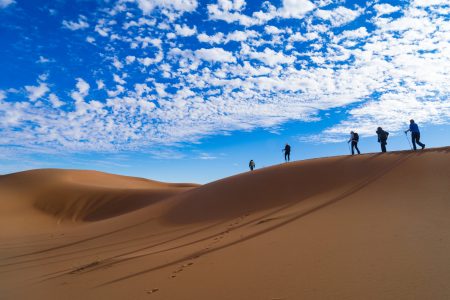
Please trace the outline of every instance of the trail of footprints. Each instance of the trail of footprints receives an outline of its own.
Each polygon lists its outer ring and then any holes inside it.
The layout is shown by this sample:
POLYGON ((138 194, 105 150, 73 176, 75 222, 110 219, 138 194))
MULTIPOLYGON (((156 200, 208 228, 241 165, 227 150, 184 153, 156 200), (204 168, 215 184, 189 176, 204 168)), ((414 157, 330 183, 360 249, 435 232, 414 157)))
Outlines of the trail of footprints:
MULTIPOLYGON (((227 229, 221 232, 212 239, 212 241, 199 251, 199 253, 192 256, 188 261, 188 262, 181 265, 175 270, 171 274, 168 279, 173 279, 177 277, 178 274, 182 272, 187 268, 194 264, 193 260, 194 260, 200 257, 202 252, 205 252, 212 248, 219 243, 224 239, 226 235, 232 231, 234 227, 238 226, 249 214, 247 213, 236 220, 229 224, 228 223, 227 229)), ((148 294, 152 294, 160 290, 157 288, 153 288, 145 291, 148 294)))
POLYGON ((194 255, 190 260, 189 262, 184 264, 180 266, 174 271, 172 273, 169 278, 176 278, 178 273, 182 272, 182 271, 188 267, 189 267, 194 264, 192 260, 199 258, 201 255, 201 253, 207 251, 212 248, 219 243, 224 239, 226 235, 232 231, 234 227, 238 226, 249 214, 245 214, 236 220, 229 224, 228 223, 227 229, 223 231, 213 238, 211 242, 205 247, 200 250, 199 254, 194 255))

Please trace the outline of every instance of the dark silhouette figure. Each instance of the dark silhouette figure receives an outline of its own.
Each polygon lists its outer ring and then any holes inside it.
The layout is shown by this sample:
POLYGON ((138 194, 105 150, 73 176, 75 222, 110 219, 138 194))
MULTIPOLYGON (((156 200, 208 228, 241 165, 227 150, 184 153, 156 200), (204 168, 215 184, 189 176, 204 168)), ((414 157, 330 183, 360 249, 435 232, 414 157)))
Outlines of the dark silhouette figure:
POLYGON ((360 154, 360 150, 359 150, 357 145, 359 141, 359 136, 357 132, 351 131, 350 134, 350 138, 348 142, 349 144, 351 141, 351 152, 353 156, 354 154, 354 149, 356 149, 358 154, 360 154))
POLYGON ((252 160, 250 160, 249 165, 250 170, 253 171, 255 167, 256 166, 254 161, 252 160))
POLYGON ((376 132, 378 136, 378 141, 381 145, 381 150, 382 152, 386 152, 386 149, 387 141, 389 133, 386 131, 385 131, 380 127, 378 127, 376 132))
POLYGON ((406 134, 409 130, 411 133, 411 137, 412 141, 413 149, 416 150, 416 143, 423 149, 425 148, 425 144, 421 143, 420 140, 420 133, 418 125, 415 123, 413 119, 411 119, 409 129, 405 131, 406 134))
POLYGON ((290 161, 290 157, 291 147, 287 142, 284 149, 283 148, 285 159, 285 161, 288 162, 290 161))

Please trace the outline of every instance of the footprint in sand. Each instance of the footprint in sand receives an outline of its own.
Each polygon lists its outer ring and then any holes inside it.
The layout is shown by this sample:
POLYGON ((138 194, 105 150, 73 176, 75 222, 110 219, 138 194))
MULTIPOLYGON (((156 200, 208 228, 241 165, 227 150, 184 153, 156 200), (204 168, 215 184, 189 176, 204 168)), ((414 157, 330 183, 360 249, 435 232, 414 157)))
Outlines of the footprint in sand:
POLYGON ((150 290, 146 290, 147 295, 148 294, 151 294, 156 292, 160 290, 158 288, 154 288, 150 290))
POLYGON ((184 270, 184 268, 186 268, 194 264, 192 263, 194 262, 191 262, 181 265, 181 267, 178 267, 180 268, 172 272, 171 278, 175 278, 176 277, 175 273, 176 274, 184 270))

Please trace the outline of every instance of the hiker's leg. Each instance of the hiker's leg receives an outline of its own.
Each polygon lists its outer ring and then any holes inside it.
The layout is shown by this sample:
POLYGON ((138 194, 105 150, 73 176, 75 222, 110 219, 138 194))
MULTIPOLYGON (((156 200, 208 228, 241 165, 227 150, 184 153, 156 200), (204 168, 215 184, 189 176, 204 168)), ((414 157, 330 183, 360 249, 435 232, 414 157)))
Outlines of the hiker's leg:
POLYGON ((420 142, 420 133, 417 133, 416 136, 416 143, 423 148, 424 148, 425 145, 424 144, 420 142))
POLYGON ((360 151, 357 145, 358 145, 358 142, 354 142, 355 148, 356 149, 358 154, 360 154, 360 151))
POLYGON ((351 143, 351 154, 354 155, 354 145, 355 147, 353 140, 351 143))
POLYGON ((411 133, 411 137, 412 141, 413 149, 416 150, 416 143, 417 133, 411 133))
POLYGON ((382 152, 386 152, 386 143, 385 142, 381 142, 381 148, 382 152))

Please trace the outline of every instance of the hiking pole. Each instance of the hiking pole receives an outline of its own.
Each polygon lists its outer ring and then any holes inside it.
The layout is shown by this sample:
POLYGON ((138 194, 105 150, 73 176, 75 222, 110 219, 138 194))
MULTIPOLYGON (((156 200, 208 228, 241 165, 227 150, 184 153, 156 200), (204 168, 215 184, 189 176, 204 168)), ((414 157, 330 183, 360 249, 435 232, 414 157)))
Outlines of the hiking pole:
POLYGON ((410 140, 408 138, 407 132, 405 132, 405 137, 407 140, 411 150, 413 150, 410 140))

